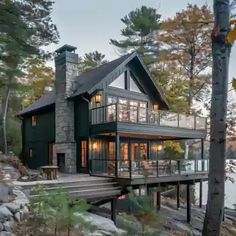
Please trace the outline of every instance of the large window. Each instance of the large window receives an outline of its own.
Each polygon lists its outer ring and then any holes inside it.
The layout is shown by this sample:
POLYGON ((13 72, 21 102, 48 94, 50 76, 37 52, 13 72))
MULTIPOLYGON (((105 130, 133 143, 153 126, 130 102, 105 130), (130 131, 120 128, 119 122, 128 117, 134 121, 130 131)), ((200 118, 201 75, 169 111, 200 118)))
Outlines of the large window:
POLYGON ((88 141, 85 140, 81 141, 81 167, 87 167, 87 142, 88 141))
POLYGON ((125 87, 125 73, 122 73, 119 77, 114 80, 109 86, 122 89, 125 89, 126 85, 125 87))
POLYGON ((118 106, 119 116, 119 120, 125 122, 125 121, 129 121, 129 115, 128 104, 128 100, 123 98, 119 98, 118 102, 119 102, 118 106))
POLYGON ((115 97, 111 97, 111 96, 107 98, 107 105, 109 105, 107 109, 107 118, 108 122, 112 122, 116 120, 116 108, 117 98, 115 97))
POLYGON ((145 102, 140 102, 139 105, 139 122, 147 122, 147 103, 145 102))
POLYGON ((130 91, 139 92, 137 93, 142 93, 137 84, 135 81, 135 80, 132 74, 130 76, 130 91))
POLYGON ((133 122, 137 122, 138 116, 138 102, 136 101, 131 101, 129 102, 130 106, 130 121, 133 122))
POLYGON ((120 156, 122 161, 128 161, 128 143, 121 143, 120 146, 120 156))

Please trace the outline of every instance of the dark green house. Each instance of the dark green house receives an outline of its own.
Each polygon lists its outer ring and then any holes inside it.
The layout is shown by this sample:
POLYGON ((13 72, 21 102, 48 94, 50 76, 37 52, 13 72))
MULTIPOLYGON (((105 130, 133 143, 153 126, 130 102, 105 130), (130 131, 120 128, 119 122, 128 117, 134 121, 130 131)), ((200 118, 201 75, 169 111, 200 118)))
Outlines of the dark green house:
POLYGON ((55 63, 56 69, 55 89, 42 97, 31 106, 23 110, 19 116, 22 120, 22 134, 23 138, 22 161, 31 168, 38 168, 44 165, 58 165, 62 172, 73 173, 77 172, 88 173, 95 175, 111 176, 123 178, 129 178, 142 175, 144 170, 148 171, 150 176, 163 173, 176 173, 179 163, 173 161, 169 169, 162 168, 158 169, 157 155, 161 148, 162 140, 185 139, 204 139, 206 135, 206 122, 205 118, 170 112, 168 105, 163 94, 153 81, 149 72, 142 60, 136 53, 128 54, 84 74, 78 74, 78 55, 74 52, 76 48, 66 45, 56 51, 55 63))

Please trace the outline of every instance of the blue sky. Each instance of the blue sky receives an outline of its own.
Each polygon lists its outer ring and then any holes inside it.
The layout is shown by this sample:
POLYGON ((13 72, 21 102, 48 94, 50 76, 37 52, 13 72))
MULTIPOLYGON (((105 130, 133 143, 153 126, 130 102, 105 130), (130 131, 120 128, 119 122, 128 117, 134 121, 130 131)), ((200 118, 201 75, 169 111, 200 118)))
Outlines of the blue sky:
MULTIPOLYGON (((144 5, 157 8, 163 19, 174 16, 176 12, 180 11, 186 7, 188 3, 200 5, 205 3, 212 7, 213 0, 66 0, 56 0, 53 11, 53 19, 57 26, 61 37, 60 41, 58 45, 52 45, 48 48, 53 51, 63 44, 68 44, 78 47, 77 51, 81 57, 84 53, 97 50, 105 54, 107 59, 111 60, 119 56, 118 55, 115 49, 109 42, 110 38, 119 39, 120 37, 120 29, 124 28, 120 19, 126 15, 131 11, 144 5)), ((236 76, 236 67, 235 63, 236 55, 236 45, 234 45, 232 52, 230 71, 230 78, 234 75, 236 76)))

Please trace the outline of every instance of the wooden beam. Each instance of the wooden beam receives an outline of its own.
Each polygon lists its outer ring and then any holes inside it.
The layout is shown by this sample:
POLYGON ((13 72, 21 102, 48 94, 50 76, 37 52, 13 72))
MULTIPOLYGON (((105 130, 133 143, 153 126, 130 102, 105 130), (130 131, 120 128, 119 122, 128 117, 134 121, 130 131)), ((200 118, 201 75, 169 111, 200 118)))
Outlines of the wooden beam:
POLYGON ((191 201, 190 197, 191 199, 190 192, 190 184, 187 184, 187 190, 186 188, 187 192, 187 222, 190 223, 191 221, 191 201))
POLYGON ((111 200, 111 219, 114 223, 116 226, 116 215, 117 203, 117 199, 115 198, 111 200))

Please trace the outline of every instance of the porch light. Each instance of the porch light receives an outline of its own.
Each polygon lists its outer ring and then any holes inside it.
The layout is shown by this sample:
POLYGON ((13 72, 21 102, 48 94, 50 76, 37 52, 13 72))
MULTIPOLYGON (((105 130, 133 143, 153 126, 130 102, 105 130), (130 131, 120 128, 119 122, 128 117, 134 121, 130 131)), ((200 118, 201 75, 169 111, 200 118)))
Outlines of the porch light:
POLYGON ((94 142, 92 145, 92 150, 95 151, 96 151, 98 146, 97 143, 98 142, 94 142))
POLYGON ((159 108, 158 104, 153 104, 153 111, 156 112, 158 111, 158 106, 159 108))
POLYGON ((162 151, 163 147, 160 143, 159 145, 155 145, 154 144, 153 149, 155 152, 159 152, 162 151))
POLYGON ((102 98, 101 94, 96 94, 95 97, 95 103, 98 103, 96 104, 101 103, 101 98, 102 98))

